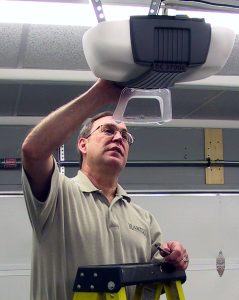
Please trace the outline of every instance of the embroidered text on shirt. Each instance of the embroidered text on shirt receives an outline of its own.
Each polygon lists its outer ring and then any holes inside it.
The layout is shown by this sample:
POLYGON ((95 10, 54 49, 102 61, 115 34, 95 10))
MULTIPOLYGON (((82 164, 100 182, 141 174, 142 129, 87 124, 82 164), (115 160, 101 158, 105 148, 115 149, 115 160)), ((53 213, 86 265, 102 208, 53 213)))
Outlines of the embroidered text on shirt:
POLYGON ((143 228, 139 226, 131 224, 132 223, 128 223, 129 227, 129 229, 130 229, 134 231, 141 232, 145 237, 146 235, 146 229, 143 228))

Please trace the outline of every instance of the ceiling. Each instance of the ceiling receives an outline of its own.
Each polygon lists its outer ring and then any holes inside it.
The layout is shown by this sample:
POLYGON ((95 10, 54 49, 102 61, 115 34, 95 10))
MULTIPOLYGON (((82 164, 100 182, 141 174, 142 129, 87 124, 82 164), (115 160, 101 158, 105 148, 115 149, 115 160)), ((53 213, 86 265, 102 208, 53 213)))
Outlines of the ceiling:
MULTIPOLYGON (((90 71, 83 52, 82 43, 82 36, 89 27, 78 26, 19 24, 8 24, 0 23, 0 124, 33 124, 54 109, 65 103, 88 88, 96 79, 94 74, 90 71)), ((214 127, 239 127, 239 38, 237 34, 233 49, 229 58, 222 70, 216 75, 204 80, 181 84, 177 84, 172 89, 173 125, 178 126, 204 126, 206 121, 211 122, 214 127)), ((114 1, 116 4, 120 2, 124 4, 131 2, 135 5, 145 3, 145 1, 138 1, 114 1)))

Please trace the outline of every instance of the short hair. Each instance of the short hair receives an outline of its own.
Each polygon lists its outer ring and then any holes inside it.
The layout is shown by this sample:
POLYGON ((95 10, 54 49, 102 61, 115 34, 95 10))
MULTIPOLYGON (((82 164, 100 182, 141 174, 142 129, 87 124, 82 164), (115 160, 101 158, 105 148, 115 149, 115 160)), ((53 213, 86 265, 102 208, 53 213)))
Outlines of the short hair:
MULTIPOLYGON (((109 111, 105 111, 97 114, 92 117, 87 119, 83 124, 81 128, 78 136, 77 141, 77 143, 79 139, 83 137, 84 138, 88 137, 92 129, 94 122, 99 119, 108 116, 113 116, 113 112, 109 111)), ((81 151, 80 151, 77 146, 77 151, 79 155, 80 163, 80 168, 81 168, 83 160, 83 157, 81 151)))

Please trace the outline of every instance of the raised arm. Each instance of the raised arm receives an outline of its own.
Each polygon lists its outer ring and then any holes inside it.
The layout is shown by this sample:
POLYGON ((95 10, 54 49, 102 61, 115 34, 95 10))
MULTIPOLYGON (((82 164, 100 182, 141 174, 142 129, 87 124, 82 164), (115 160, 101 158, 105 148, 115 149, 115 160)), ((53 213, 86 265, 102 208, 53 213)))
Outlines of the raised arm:
POLYGON ((49 192, 51 176, 53 171, 53 162, 52 153, 66 141, 92 113, 105 104, 112 102, 116 102, 119 98, 121 89, 112 84, 111 82, 99 79, 90 89, 83 94, 50 114, 40 122, 37 126, 33 128, 24 141, 22 147, 22 158, 23 166, 28 176, 33 193, 38 200, 45 201, 49 192))

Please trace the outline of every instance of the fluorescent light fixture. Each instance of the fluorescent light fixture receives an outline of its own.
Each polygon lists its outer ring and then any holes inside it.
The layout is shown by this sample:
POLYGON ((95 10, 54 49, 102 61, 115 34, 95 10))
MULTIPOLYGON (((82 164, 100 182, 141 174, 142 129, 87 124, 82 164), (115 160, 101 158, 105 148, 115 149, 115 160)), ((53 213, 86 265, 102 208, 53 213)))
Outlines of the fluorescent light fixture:
MULTIPOLYGON (((97 20, 92 5, 88 4, 60 3, 55 2, 13 1, 2 1, 0 3, 0 23, 24 23, 37 24, 60 25, 70 25, 93 26, 97 24, 97 20)), ((107 5, 103 5, 103 10, 107 21, 114 20, 127 19, 131 15, 143 15, 148 14, 149 8, 145 7, 127 6, 107 5)))
POLYGON ((188 10, 190 11, 185 11, 169 9, 168 11, 169 15, 177 15, 175 14, 182 15, 187 15, 188 17, 195 18, 204 18, 206 22, 212 24, 210 25, 226 27, 230 28, 235 31, 233 32, 239 33, 239 15, 235 13, 215 12, 196 11, 188 10))

